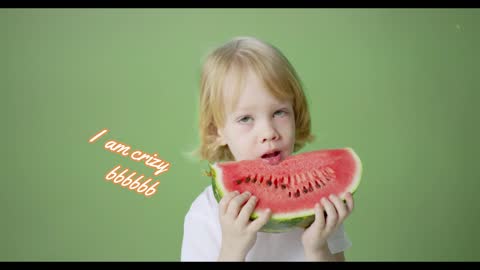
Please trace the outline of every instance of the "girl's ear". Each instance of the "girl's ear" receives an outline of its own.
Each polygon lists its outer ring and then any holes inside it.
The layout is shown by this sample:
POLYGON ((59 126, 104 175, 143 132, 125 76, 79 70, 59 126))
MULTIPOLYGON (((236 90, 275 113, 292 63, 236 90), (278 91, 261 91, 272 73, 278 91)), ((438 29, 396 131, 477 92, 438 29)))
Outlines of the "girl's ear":
POLYGON ((223 146, 227 144, 226 139, 224 134, 224 130, 222 128, 218 128, 217 131, 217 141, 220 146, 223 146))
POLYGON ((218 146, 222 146, 227 144, 226 141, 226 139, 224 135, 224 130, 215 126, 213 123, 210 123, 208 128, 208 132, 209 136, 214 137, 216 137, 214 143, 218 146))

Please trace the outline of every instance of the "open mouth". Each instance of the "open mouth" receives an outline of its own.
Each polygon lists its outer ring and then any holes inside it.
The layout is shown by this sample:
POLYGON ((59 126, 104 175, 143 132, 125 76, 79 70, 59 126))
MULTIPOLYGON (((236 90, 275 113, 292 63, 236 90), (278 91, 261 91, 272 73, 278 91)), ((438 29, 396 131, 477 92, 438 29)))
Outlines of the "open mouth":
POLYGON ((276 151, 274 152, 262 155, 261 158, 271 158, 276 156, 280 154, 280 151, 276 151))
POLYGON ((281 151, 273 151, 275 152, 265 154, 260 157, 266 162, 271 165, 274 165, 280 163, 281 159, 281 151))

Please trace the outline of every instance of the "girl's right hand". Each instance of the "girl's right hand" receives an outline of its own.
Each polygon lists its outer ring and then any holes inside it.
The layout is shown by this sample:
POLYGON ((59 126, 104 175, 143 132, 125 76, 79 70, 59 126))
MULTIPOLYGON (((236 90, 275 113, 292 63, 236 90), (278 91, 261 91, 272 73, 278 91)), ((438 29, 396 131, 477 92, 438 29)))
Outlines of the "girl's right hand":
POLYGON ((237 191, 235 191, 225 195, 219 202, 219 215, 222 231, 222 241, 221 248, 218 260, 240 261, 244 261, 248 252, 253 246, 256 240, 258 231, 267 223, 270 218, 271 214, 270 210, 260 213, 258 218, 253 221, 250 221, 250 217, 256 206, 257 202, 257 198, 248 192, 241 194, 237 191))

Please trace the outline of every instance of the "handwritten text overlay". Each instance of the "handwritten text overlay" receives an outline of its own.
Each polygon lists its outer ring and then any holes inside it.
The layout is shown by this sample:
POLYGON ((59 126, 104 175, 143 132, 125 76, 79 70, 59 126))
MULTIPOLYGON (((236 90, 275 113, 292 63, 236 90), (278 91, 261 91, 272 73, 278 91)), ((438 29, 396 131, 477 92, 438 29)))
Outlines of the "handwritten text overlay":
MULTIPOLYGON (((105 175, 105 180, 110 181, 123 187, 136 192, 142 194, 146 197, 150 197, 154 195, 160 182, 159 180, 151 184, 153 179, 151 178, 141 181, 145 176, 143 175, 137 176, 137 171, 132 171, 128 168, 122 168, 121 165, 117 165, 105 175)), ((126 157, 130 157, 131 160, 144 163, 146 166, 154 169, 153 175, 157 176, 169 170, 171 164, 164 160, 160 159, 157 153, 150 154, 139 150, 134 150, 130 154, 131 146, 119 142, 114 140, 109 140, 104 144, 104 148, 110 152, 119 154, 126 157)), ((89 143, 93 143, 108 132, 108 129, 104 129, 89 139, 89 143)))

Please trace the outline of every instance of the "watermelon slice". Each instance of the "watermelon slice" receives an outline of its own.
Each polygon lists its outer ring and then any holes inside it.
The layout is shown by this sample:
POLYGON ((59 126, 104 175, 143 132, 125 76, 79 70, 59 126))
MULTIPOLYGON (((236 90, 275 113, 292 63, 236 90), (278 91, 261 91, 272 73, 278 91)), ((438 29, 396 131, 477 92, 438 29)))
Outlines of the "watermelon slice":
POLYGON ((334 194, 345 200, 345 194, 349 192, 354 193, 360 182, 362 170, 362 164, 358 156, 351 147, 346 148, 317 150, 289 156, 278 164, 272 165, 261 159, 251 160, 220 162, 210 164, 210 172, 206 174, 212 178, 212 185, 216 201, 220 201, 224 194, 236 190, 241 193, 248 191, 258 198, 257 206, 250 219, 258 218, 258 212, 270 208, 272 212, 272 216, 268 223, 262 228, 261 232, 285 232, 297 227, 307 228, 315 218, 313 207, 322 198, 334 194))

